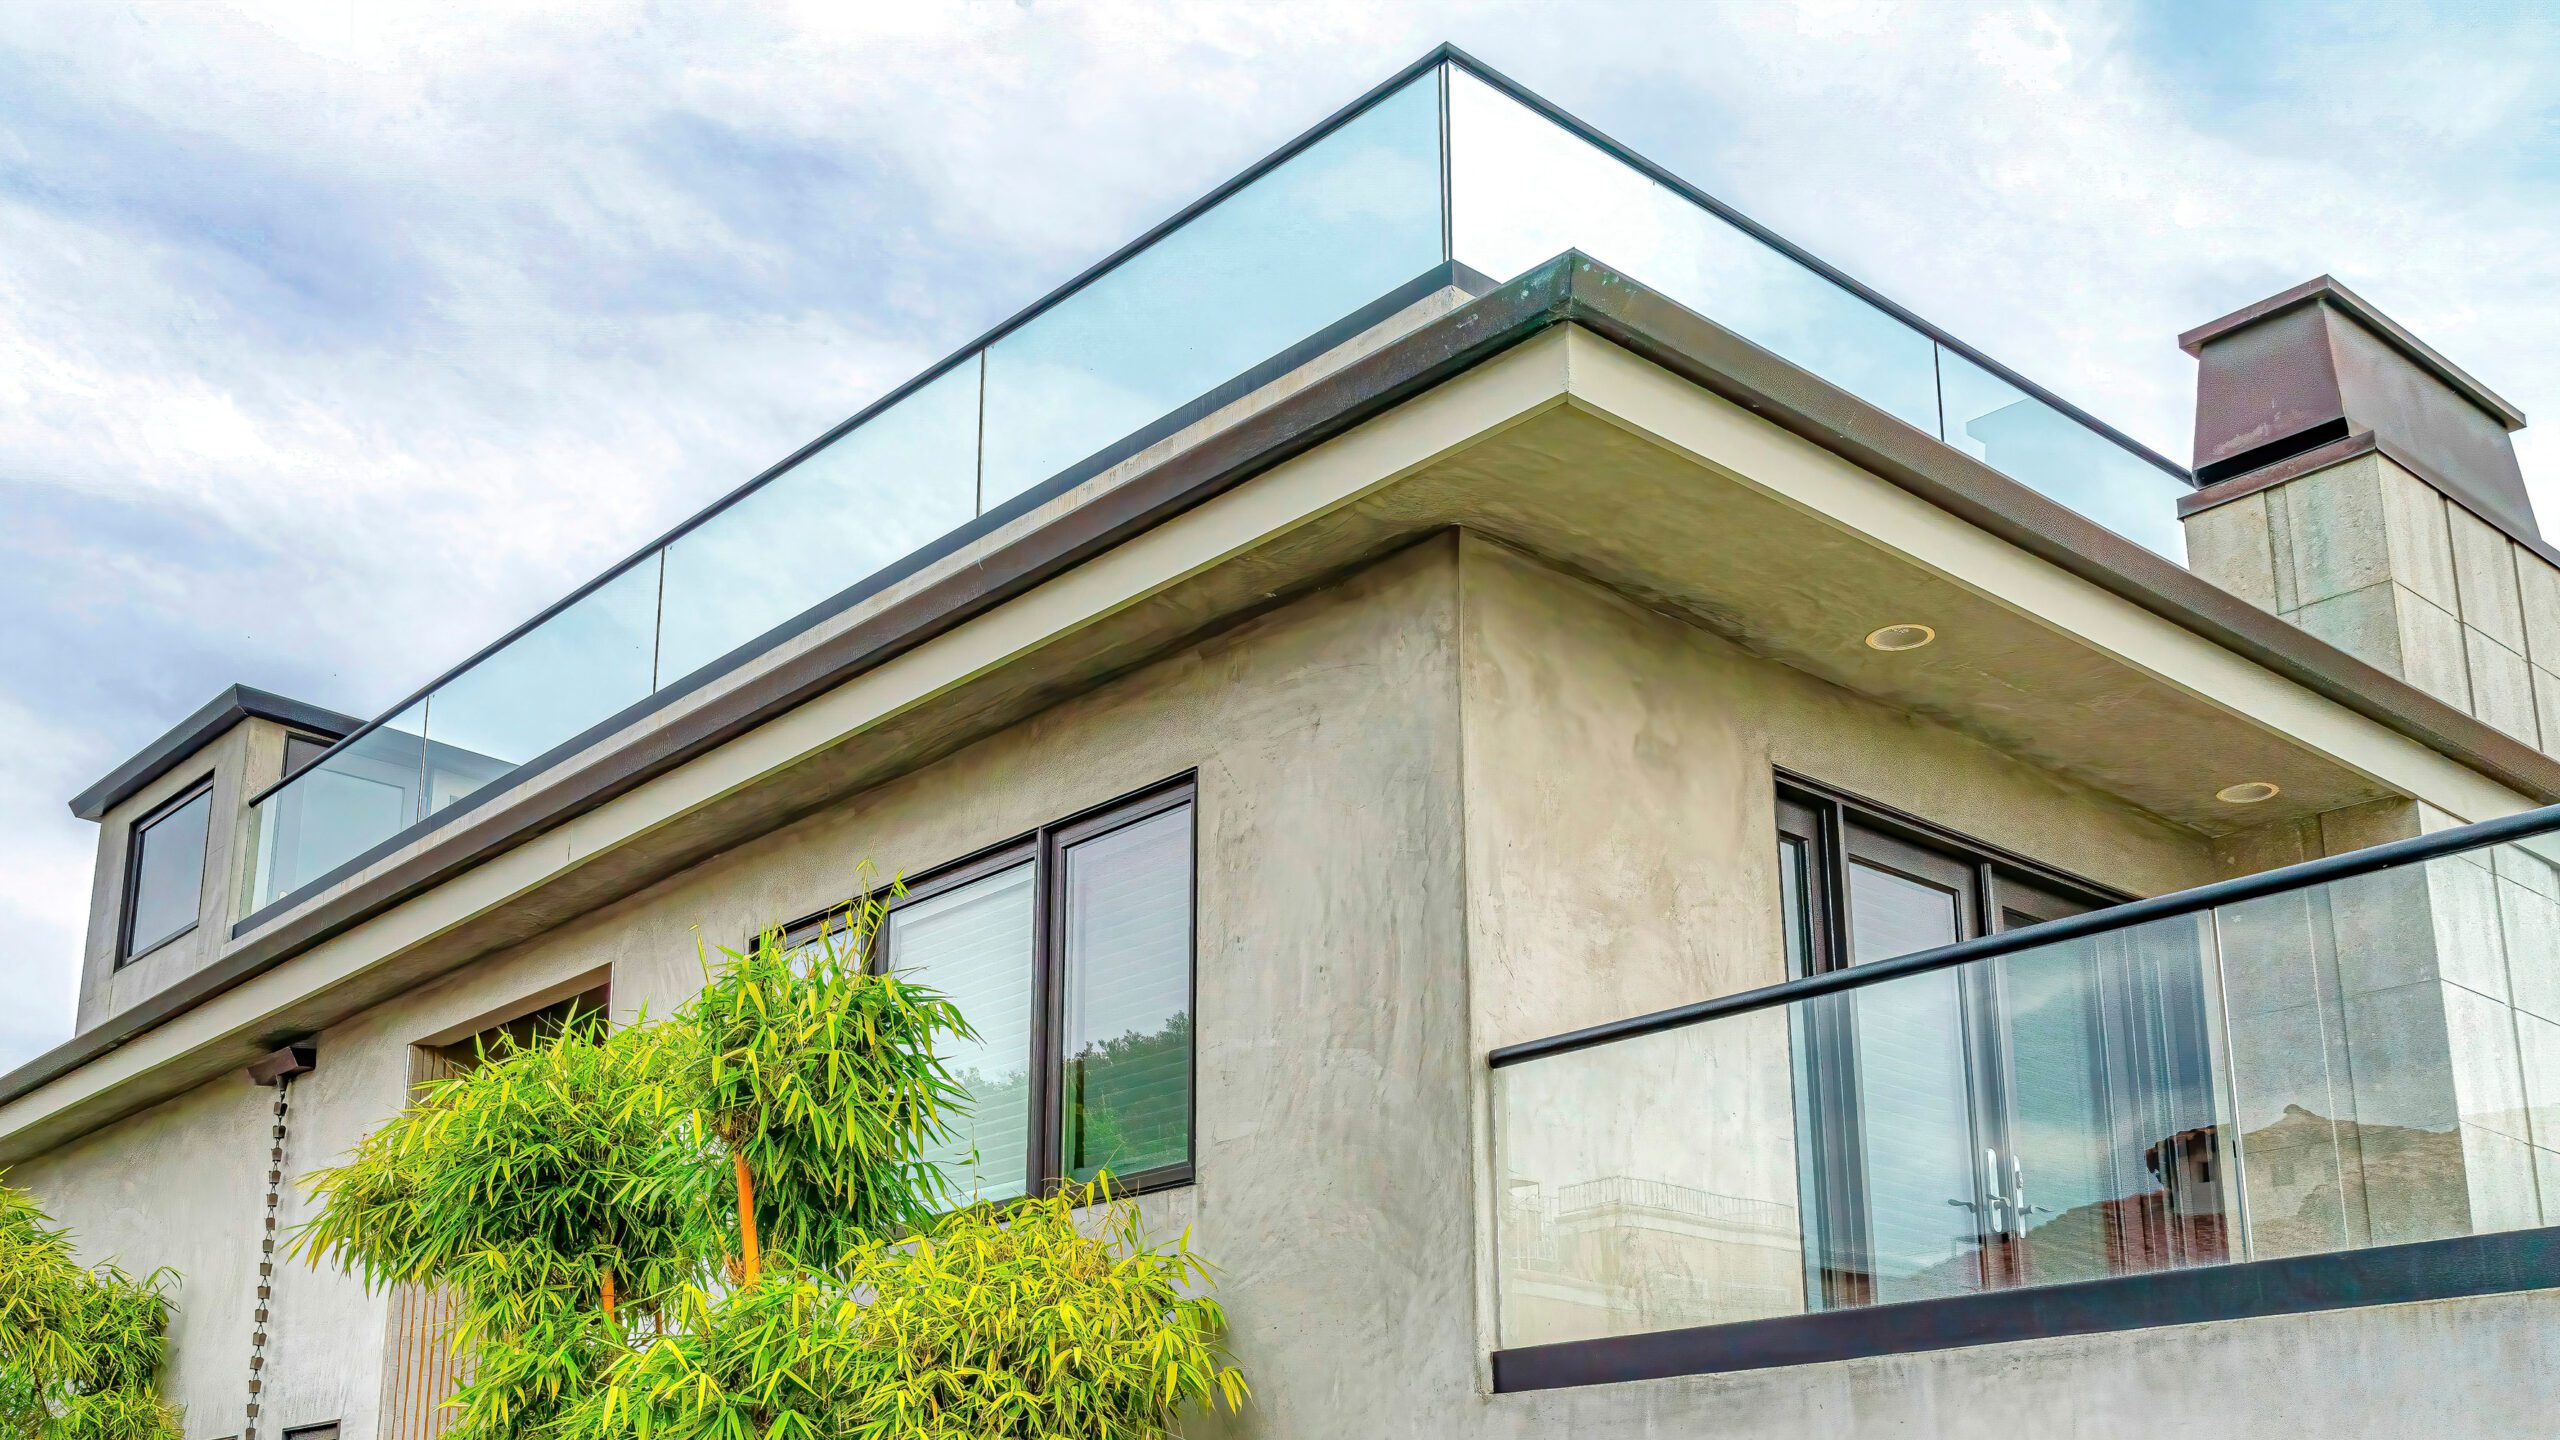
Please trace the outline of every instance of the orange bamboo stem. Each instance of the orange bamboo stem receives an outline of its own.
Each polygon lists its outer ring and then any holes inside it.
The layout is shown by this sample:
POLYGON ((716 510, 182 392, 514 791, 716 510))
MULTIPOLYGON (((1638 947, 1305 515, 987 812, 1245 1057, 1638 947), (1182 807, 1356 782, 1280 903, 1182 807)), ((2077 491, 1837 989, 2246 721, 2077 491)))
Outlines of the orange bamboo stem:
POLYGON ((741 1231, 743 1284, 754 1285, 760 1274, 759 1240, 754 1211, 754 1189, 748 1161, 743 1151, 733 1151, 733 1164, 737 1186, 737 1202, 741 1231))
POLYGON ((603 1312, 609 1323, 616 1320, 616 1279, 614 1270, 609 1267, 603 1270, 601 1276, 601 1295, 603 1312))

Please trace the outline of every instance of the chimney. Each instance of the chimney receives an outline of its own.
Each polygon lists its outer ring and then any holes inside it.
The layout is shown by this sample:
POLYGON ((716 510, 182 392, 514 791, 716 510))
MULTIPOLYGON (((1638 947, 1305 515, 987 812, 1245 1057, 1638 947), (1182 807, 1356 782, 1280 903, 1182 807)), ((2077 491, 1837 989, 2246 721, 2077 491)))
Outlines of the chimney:
POLYGON ((2502 530, 2533 543, 2541 539, 2508 434, 2526 424, 2523 414, 2330 276, 2322 276, 2185 333, 2178 344, 2200 361, 2194 466, 2199 484, 2216 489, 2320 448, 2364 438, 2427 482, 2502 530))
POLYGON ((2193 569, 2207 578, 2525 742, 2560 753, 2560 555, 2541 536, 2509 436, 2526 422, 2521 412, 2343 285, 2324 275, 2183 334, 2179 345, 2199 360, 2194 465, 2200 488, 2180 503, 2193 569))
MULTIPOLYGON (((2190 332, 2179 343, 2199 360, 2195 461, 2201 488, 2180 502, 2192 570, 2362 659, 2544 752, 2560 752, 2560 572, 2536 525, 2509 437, 2522 414, 2343 286, 2323 276, 2190 332)), ((2402 1136, 2426 1135, 2428 1184, 2399 1187, 2377 1165, 2375 1116, 2364 1113, 2362 1164, 2344 1158, 2327 1182, 2364 1197, 2351 1221, 2356 1243, 2384 1244, 2516 1224, 2519 1163, 2540 1154, 2517 1136, 2521 1104, 2497 1098, 2528 1093, 2511 1028, 2542 1023, 2516 1006, 2497 940, 2560 920, 2560 907, 2517 874, 2452 862, 2395 869, 2334 890, 2310 925, 2324 956, 2317 967, 2270 965, 2226 1018, 2233 1055, 2281 1058, 2300 1048, 2297 1018, 2307 1003, 2336 1008, 2326 1041, 2339 1075, 2364 1075, 2373 1057, 2433 1056, 2387 1103, 2402 1136)), ((2419 833, 2437 821, 2422 803, 2388 800, 2266 825, 2223 841, 2223 853, 2254 869, 2419 833)))

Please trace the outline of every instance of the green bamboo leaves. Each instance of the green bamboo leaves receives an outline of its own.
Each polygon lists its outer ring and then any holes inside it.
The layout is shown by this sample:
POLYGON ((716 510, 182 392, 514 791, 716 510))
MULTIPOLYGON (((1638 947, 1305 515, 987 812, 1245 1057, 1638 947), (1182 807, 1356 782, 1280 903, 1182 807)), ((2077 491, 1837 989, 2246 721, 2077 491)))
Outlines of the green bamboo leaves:
POLYGON ((292 1250, 357 1274, 370 1286, 410 1283, 452 1288, 463 1302, 456 1341, 472 1356, 446 1440, 504 1440, 535 1434, 594 1387, 607 1366, 626 1351, 626 1326, 648 1324, 722 1243, 710 1155, 669 1081, 685 1064, 675 1050, 690 1038, 678 1027, 640 1026, 607 1033, 594 1023, 572 1023, 547 1042, 510 1047, 461 1075, 429 1084, 406 1109, 360 1144, 346 1163, 310 1178, 320 1212, 293 1236, 292 1250))
POLYGON ((1134 1205, 1109 1199, 1104 1182, 1018 1203, 1003 1214, 975 1208, 948 1218, 906 1245, 875 1248, 852 1269, 852 1292, 870 1297, 857 1311, 866 1350, 847 1378, 855 1400, 842 1435, 857 1440, 979 1440, 979 1436, 1026 1440, 1147 1440, 1171 1434, 1178 1412, 1194 1403, 1240 1410, 1247 1393, 1242 1375, 1222 1357, 1223 1312, 1214 1300, 1187 1292, 1208 1285, 1211 1272, 1189 1249, 1187 1233, 1163 1249, 1149 1244, 1134 1205))
POLYGON ((1224 1319, 1214 1300, 1186 1293, 1210 1277, 1183 1240, 1161 1250, 1147 1244, 1133 1206, 1109 1200, 1100 1185, 1072 1188, 1000 1213, 977 1207, 943 1218, 906 1242, 860 1250, 845 1277, 798 1268, 781 1257, 754 1283, 723 1293, 694 1290, 677 1306, 671 1331, 624 1360, 555 1431, 555 1440, 1148 1440, 1170 1435, 1177 1415, 1192 1403, 1241 1408, 1247 1387, 1218 1349, 1224 1319))
POLYGON ((1186 1243, 1150 1246, 1132 1208, 1089 1186, 1004 1209, 962 1208, 927 1154, 949 1138, 968 1101, 936 1050, 972 1033, 955 1006, 933 991, 869 969, 888 904, 866 894, 824 940, 795 948, 774 932, 708 966, 704 988, 669 1020, 610 1033, 575 1025, 434 1086, 313 1184, 321 1212, 294 1237, 300 1252, 378 1283, 435 1283, 461 1292, 466 1373, 448 1440, 1154 1440, 1193 1404, 1242 1405, 1245 1385, 1219 1349, 1223 1318, 1186 1243))
POLYGON ((137 1279, 108 1264, 85 1270, 74 1261, 66 1234, 51 1226, 30 1196, 0 1184, 0 1436, 29 1440, 176 1440, 178 1418, 153 1388, 164 1354, 168 1308, 164 1272, 137 1279))
POLYGON ((505 1329, 557 1310, 598 1308, 608 1274, 628 1304, 644 1312, 695 1274, 706 1244, 717 1244, 702 1146, 666 1083, 683 1062, 670 1051, 686 1037, 670 1027, 642 1026, 613 1031, 572 1023, 554 1040, 515 1048, 459 1076, 427 1084, 411 1105, 360 1144, 347 1163, 309 1179, 320 1210, 292 1239, 295 1252, 345 1268, 374 1285, 406 1282, 457 1287, 480 1323, 505 1329))
POLYGON ((869 895, 840 913, 841 925, 820 941, 794 949, 769 930, 745 953, 724 949, 703 990, 677 1014, 678 1024, 695 1037, 677 1082, 690 1097, 701 1126, 727 1150, 753 1199, 740 1237, 806 1266, 833 1267, 860 1246, 927 1221, 947 1202, 940 1173, 922 1158, 927 1146, 945 1138, 966 1097, 935 1056, 937 1039, 971 1035, 957 1009, 934 992, 864 968, 887 910, 869 895))

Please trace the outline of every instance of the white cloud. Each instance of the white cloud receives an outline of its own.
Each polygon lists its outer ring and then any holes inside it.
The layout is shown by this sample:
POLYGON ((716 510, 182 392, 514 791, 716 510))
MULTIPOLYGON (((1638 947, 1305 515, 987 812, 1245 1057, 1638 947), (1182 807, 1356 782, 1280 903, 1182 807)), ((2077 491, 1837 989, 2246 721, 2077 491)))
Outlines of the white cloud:
MULTIPOLYGON (((0 1012, 60 1014, 85 899, 89 837, 60 800, 235 678, 363 712, 379 707, 1446 37, 2173 456, 2184 453, 2191 371, 2176 332, 2322 269, 2336 272, 2531 412, 2556 380, 2542 340, 2560 318, 2547 111, 2560 49, 2535 19, 2347 11, 2265 43, 2225 15, 2207 32, 2108 6, 1358 4, 800 5, 694 11, 629 3, 6 7, 0 18, 0 519, 0 751, 1 918, 13 935, 0 1012)), ((45 1037, 0 1034, 0 1064, 45 1037)))

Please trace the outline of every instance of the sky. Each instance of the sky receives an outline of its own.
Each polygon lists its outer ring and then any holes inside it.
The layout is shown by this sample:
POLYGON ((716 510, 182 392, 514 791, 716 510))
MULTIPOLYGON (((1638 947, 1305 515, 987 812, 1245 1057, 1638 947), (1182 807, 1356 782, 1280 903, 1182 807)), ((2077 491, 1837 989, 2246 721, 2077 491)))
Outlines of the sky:
MULTIPOLYGON (((2501 5, 1985 4, 1055 3, 740 5, 474 3, 71 5, 0 6, 0 1069, 68 1036, 97 836, 67 799, 234 681, 369 716, 1446 39, 2171 457, 2187 455, 2193 373, 2178 332, 2319 273, 2335 274, 2531 415, 2560 410, 2560 21, 2501 5)), ((2536 498, 2560 506, 2560 443, 2517 437, 2536 498)))

